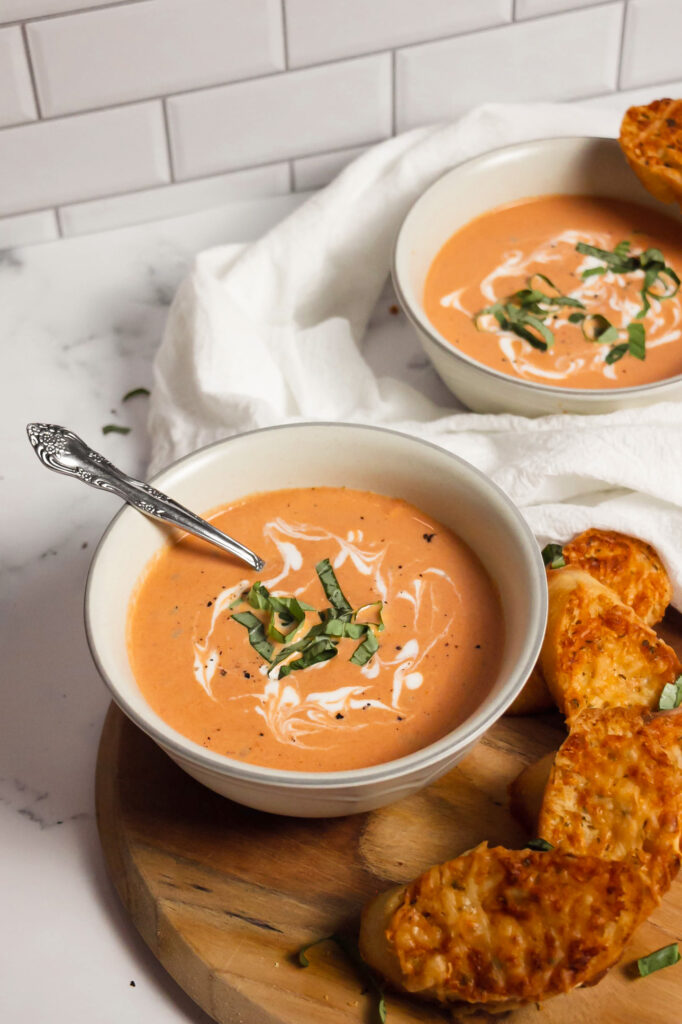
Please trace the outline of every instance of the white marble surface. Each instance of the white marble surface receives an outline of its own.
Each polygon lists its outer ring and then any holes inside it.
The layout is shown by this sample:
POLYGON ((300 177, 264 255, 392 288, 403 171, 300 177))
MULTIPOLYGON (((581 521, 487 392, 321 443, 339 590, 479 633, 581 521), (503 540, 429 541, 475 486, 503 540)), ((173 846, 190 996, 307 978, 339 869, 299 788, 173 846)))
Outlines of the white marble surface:
MULTIPOLYGON (((208 1018, 186 997, 149 953, 126 916, 106 876, 94 821, 93 792, 96 751, 108 698, 87 651, 82 620, 83 591, 89 562, 97 540, 118 506, 114 499, 44 470, 33 455, 25 435, 25 423, 37 420, 66 424, 133 474, 143 474, 148 452, 145 397, 121 404, 127 390, 151 383, 151 362, 174 290, 196 252, 215 243, 255 238, 305 198, 300 195, 237 204, 154 224, 0 253, 0 335, 3 352, 0 499, 0 629, 2 658, 0 732, 0 946, 3 950, 0 1019, 8 1024, 35 1024, 39 1021, 108 1024, 208 1022, 208 1018), (106 422, 131 426, 129 435, 101 434, 106 422)), ((387 289, 366 342, 366 356, 378 370, 408 380, 445 406, 454 403, 423 355, 409 327, 389 309, 394 301, 387 289)))

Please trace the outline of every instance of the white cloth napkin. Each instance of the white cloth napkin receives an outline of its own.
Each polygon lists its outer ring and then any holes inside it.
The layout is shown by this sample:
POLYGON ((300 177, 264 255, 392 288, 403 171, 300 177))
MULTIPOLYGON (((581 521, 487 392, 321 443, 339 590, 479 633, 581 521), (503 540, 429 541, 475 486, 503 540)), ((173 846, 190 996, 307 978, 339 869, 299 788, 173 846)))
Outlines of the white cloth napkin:
POLYGON ((223 246, 201 253, 175 297, 155 364, 150 414, 153 472, 185 453, 233 433, 288 421, 319 419, 380 423, 435 442, 470 461, 500 485, 521 508, 540 542, 565 540, 588 526, 618 529, 651 541, 662 555, 673 580, 676 606, 682 608, 682 405, 670 403, 598 416, 555 415, 538 419, 447 411, 404 382, 376 376, 362 354, 367 324, 388 274, 392 244, 399 224, 416 197, 445 170, 467 158, 509 143, 550 136, 617 135, 620 113, 600 108, 543 104, 482 106, 457 122, 414 130, 372 148, 260 240, 248 246, 223 246))

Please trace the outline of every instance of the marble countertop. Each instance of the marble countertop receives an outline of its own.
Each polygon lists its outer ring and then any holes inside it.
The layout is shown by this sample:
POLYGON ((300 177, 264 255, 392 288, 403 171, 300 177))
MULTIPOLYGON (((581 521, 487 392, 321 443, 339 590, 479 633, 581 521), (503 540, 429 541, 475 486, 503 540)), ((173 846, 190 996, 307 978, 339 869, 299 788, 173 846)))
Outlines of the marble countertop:
MULTIPOLYGON (((109 698, 91 660, 84 635, 82 608, 85 582, 92 551, 118 506, 115 499, 44 470, 26 440, 25 424, 34 420, 68 425, 131 474, 144 475, 148 454, 145 397, 121 401, 130 389, 150 385, 152 361, 174 291, 198 250, 220 243, 255 239, 306 197, 297 195, 231 205, 163 222, 0 253, 0 333, 4 354, 0 478, 2 709, 0 716, 0 846, 2 850, 0 940, 3 951, 0 1019, 15 1024, 33 1024, 44 1020, 114 1024, 164 1020, 165 1024, 209 1021, 157 963, 132 926, 108 879, 98 841, 94 812, 94 772, 98 741, 109 698), (128 435, 101 432, 108 422, 130 427, 128 435)), ((386 289, 365 344, 365 356, 377 370, 408 381, 445 406, 454 401, 434 373, 386 289)))

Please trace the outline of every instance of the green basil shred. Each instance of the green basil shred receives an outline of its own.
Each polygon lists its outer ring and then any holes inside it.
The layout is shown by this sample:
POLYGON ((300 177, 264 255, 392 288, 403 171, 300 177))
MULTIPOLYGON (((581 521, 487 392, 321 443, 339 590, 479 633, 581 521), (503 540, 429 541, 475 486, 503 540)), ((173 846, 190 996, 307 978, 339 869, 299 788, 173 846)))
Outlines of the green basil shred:
POLYGON ((273 596, 262 582, 256 581, 247 592, 231 603, 230 609, 245 603, 266 615, 265 621, 250 611, 233 612, 232 618, 247 629, 250 644, 269 665, 271 670, 280 665, 279 677, 284 678, 292 672, 302 670, 337 657, 340 640, 347 639, 360 641, 349 660, 356 665, 365 665, 380 647, 376 635, 385 628, 382 617, 383 603, 379 600, 354 609, 343 592, 329 560, 325 558, 316 565, 317 574, 330 607, 317 612, 320 621, 310 627, 303 636, 299 636, 307 611, 317 611, 314 607, 294 597, 273 596), (374 616, 372 621, 360 620, 359 616, 374 616), (282 645, 276 652, 274 644, 282 645))
POLYGON ((673 965, 680 961, 680 955, 679 948, 677 943, 673 943, 636 960, 640 976, 643 977, 662 969, 673 965))
POLYGON ((552 569, 557 569, 565 566, 566 564, 563 553, 562 545, 555 543, 550 543, 543 548, 541 553, 545 566, 552 569))
POLYGON ((546 840, 542 838, 536 838, 531 840, 526 844, 526 848, 537 851, 546 852, 554 849, 554 846, 546 840))
POLYGON ((476 329, 485 330, 480 323, 482 316, 492 315, 501 330, 516 334, 538 350, 547 351, 553 347, 555 338, 546 321, 563 307, 575 307, 576 311, 569 314, 568 323, 580 325, 584 336, 590 342, 612 345, 605 357, 605 363, 610 366, 628 354, 640 360, 645 360, 645 332, 641 320, 651 308, 651 300, 664 301, 678 294, 681 279, 667 263, 661 251, 656 248, 650 248, 637 255, 631 254, 631 242, 623 239, 611 252, 579 241, 575 247, 577 252, 600 261, 601 265, 585 269, 581 275, 584 280, 610 272, 621 275, 642 271, 643 279, 640 294, 642 304, 633 321, 627 325, 627 341, 618 341, 623 332, 601 314, 588 314, 582 301, 561 293, 547 276, 537 273, 526 279, 527 287, 514 292, 506 300, 493 303, 473 315, 476 329), (539 280, 550 292, 536 286, 539 280))

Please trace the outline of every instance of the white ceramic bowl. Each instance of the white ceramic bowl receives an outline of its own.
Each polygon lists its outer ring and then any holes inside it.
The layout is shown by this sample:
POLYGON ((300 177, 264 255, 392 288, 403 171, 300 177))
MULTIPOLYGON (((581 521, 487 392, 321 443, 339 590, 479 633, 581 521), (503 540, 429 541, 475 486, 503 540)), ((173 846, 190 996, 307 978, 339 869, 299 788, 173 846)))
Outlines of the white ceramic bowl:
POLYGON ((561 138, 535 141, 502 148, 460 164, 437 180, 413 205, 400 228, 394 252, 393 279, 399 301, 416 330, 425 351, 446 385, 467 406, 476 412, 508 412, 530 416, 554 413, 601 413, 682 397, 682 375, 637 387, 613 389, 578 389, 549 386, 516 379, 484 365, 459 351, 440 334, 426 316, 423 307, 424 284, 430 266, 438 251, 457 229, 483 213, 514 200, 546 194, 585 194, 630 200, 660 210, 682 222, 679 209, 659 203, 645 190, 628 166, 616 140, 595 138, 561 138))
POLYGON ((403 758, 368 768, 326 773, 286 771, 250 765, 207 750, 169 727, 145 701, 133 675, 126 646, 127 613, 132 593, 148 561, 169 539, 165 528, 127 507, 120 511, 106 531, 93 558, 86 589, 85 612, 87 636, 95 662, 115 701, 180 767, 209 788, 236 801, 266 811, 297 816, 335 816, 373 809, 413 793, 448 771, 503 712, 523 686, 538 656, 546 620, 546 587, 544 567, 536 541, 520 513, 500 489, 469 464, 431 444, 383 429, 345 424, 313 423, 276 427, 240 435, 205 448, 177 462, 154 479, 154 484, 194 510, 206 511, 254 492, 298 486, 346 486, 404 498, 453 529, 478 555, 499 589, 505 621, 505 640, 499 674, 491 690, 474 714, 456 729, 433 744, 403 758))

